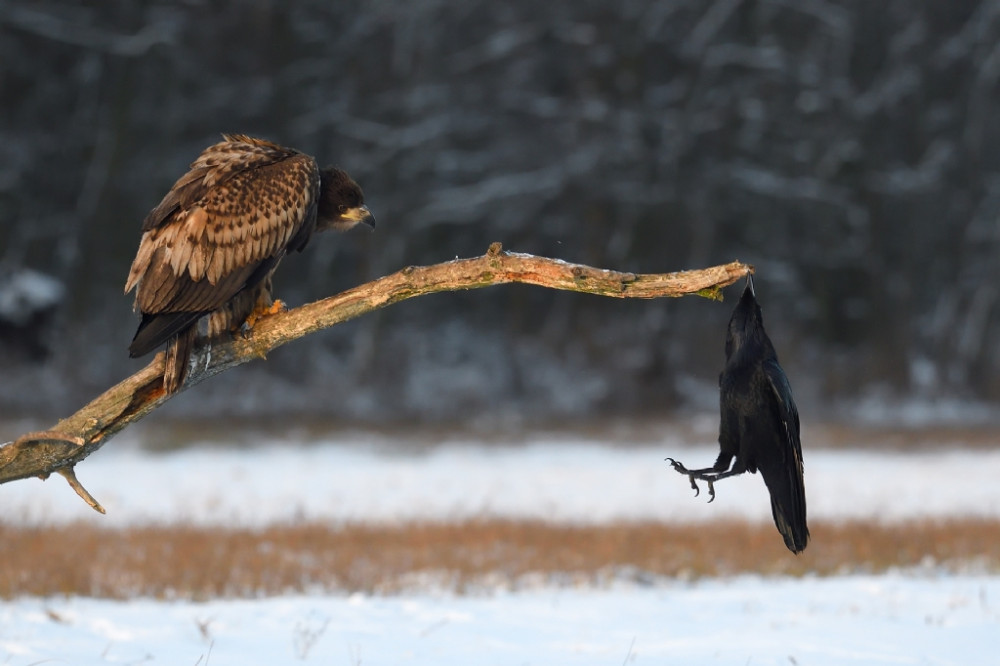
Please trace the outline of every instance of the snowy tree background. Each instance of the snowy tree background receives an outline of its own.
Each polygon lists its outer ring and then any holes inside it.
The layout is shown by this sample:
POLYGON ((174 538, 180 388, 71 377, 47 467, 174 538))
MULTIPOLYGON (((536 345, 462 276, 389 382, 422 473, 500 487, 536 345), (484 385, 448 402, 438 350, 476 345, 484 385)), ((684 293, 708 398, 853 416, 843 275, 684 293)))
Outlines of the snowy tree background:
MULTIPOLYGON (((871 398, 1000 400, 1000 90, 1000 2, 638 0, 560 3, 414 0, 179 2, 120 0, 80 2, 0 1, 0 377, 0 414, 59 415, 146 363, 126 358, 136 321, 122 289, 143 218, 202 148, 226 131, 260 135, 345 167, 360 181, 379 222, 377 232, 317 237, 304 255, 280 267, 275 291, 293 306, 406 266, 481 254, 492 240, 512 249, 622 270, 660 272, 739 260, 756 264, 765 318, 803 408, 819 414, 871 398)), ((292 412, 365 423, 499 419, 519 421, 665 413, 713 402, 730 305, 702 301, 622 302, 513 286, 417 299, 311 337, 178 398, 172 414, 292 412)))

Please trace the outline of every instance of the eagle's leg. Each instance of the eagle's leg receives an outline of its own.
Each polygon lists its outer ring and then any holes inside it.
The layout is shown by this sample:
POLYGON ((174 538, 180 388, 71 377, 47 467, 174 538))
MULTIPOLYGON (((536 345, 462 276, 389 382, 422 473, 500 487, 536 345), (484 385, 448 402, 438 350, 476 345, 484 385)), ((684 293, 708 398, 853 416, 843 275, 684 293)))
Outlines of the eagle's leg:
POLYGON ((285 303, 279 299, 275 299, 269 306, 263 307, 255 307, 253 311, 249 314, 244 323, 246 329, 251 329, 256 322, 262 318, 287 311, 287 307, 285 303))
POLYGON ((256 296, 252 308, 240 327, 245 337, 259 319, 286 311, 287 307, 284 302, 279 299, 273 299, 271 292, 271 278, 267 277, 256 289, 256 296))

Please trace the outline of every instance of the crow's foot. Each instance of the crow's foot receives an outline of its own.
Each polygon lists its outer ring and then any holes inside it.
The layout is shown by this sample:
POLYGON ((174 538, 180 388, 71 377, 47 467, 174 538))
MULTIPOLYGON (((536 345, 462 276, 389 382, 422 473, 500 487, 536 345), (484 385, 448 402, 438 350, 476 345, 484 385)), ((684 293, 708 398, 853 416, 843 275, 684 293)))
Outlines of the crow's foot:
POLYGON ((716 495, 714 489, 715 476, 703 470, 689 470, 680 462, 668 457, 664 460, 669 461, 674 470, 688 477, 691 486, 695 493, 696 498, 700 495, 700 489, 695 480, 701 480, 707 483, 710 498, 707 503, 714 501, 716 495))
POLYGON ((693 474, 680 462, 668 457, 664 460, 669 461, 674 470, 688 477, 692 488, 695 492, 696 497, 700 495, 700 489, 696 482, 693 474))

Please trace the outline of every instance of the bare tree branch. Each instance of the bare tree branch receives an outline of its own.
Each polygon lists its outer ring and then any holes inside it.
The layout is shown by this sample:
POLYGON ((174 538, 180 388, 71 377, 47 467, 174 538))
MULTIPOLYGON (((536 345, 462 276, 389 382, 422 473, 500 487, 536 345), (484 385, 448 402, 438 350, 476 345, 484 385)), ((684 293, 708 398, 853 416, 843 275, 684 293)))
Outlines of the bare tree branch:
MULTIPOLYGON (((613 271, 525 254, 503 252, 500 243, 493 243, 484 256, 421 267, 410 267, 336 295, 257 321, 249 336, 206 345, 195 354, 182 391, 215 375, 266 354, 283 344, 402 300, 431 293, 473 289, 514 282, 618 298, 655 298, 697 295, 721 301, 721 290, 754 270, 740 261, 704 269, 662 274, 638 274, 613 271)), ((60 473, 89 505, 103 513, 103 507, 80 485, 73 470, 75 465, 103 446, 111 437, 166 402, 171 397, 162 389, 163 355, 161 351, 149 365, 112 388, 47 431, 28 433, 0 447, 0 484, 33 476, 44 478, 54 472, 60 473)))

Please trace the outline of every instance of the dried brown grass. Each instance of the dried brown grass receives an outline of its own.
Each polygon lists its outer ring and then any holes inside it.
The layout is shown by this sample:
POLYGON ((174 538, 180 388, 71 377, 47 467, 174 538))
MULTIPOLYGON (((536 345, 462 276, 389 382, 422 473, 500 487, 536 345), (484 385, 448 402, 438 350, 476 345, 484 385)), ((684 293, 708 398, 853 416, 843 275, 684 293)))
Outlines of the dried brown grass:
POLYGON ((499 586, 518 588, 540 583, 563 585, 601 585, 620 580, 647 582, 660 577, 685 579, 736 574, 794 575, 884 571, 893 567, 933 566, 954 569, 1000 571, 1000 521, 966 519, 946 522, 916 522, 885 526, 872 523, 812 524, 813 538, 806 552, 797 557, 787 552, 772 524, 714 523, 702 526, 640 523, 594 526, 568 526, 534 522, 487 520, 450 524, 363 525, 336 527, 320 524, 276 526, 258 530, 220 529, 183 526, 112 530, 83 525, 31 528, 0 526, 0 597, 27 595, 79 595, 114 598, 146 597, 203 599, 221 597, 247 597, 315 591, 389 593, 433 586, 464 593, 499 586))

